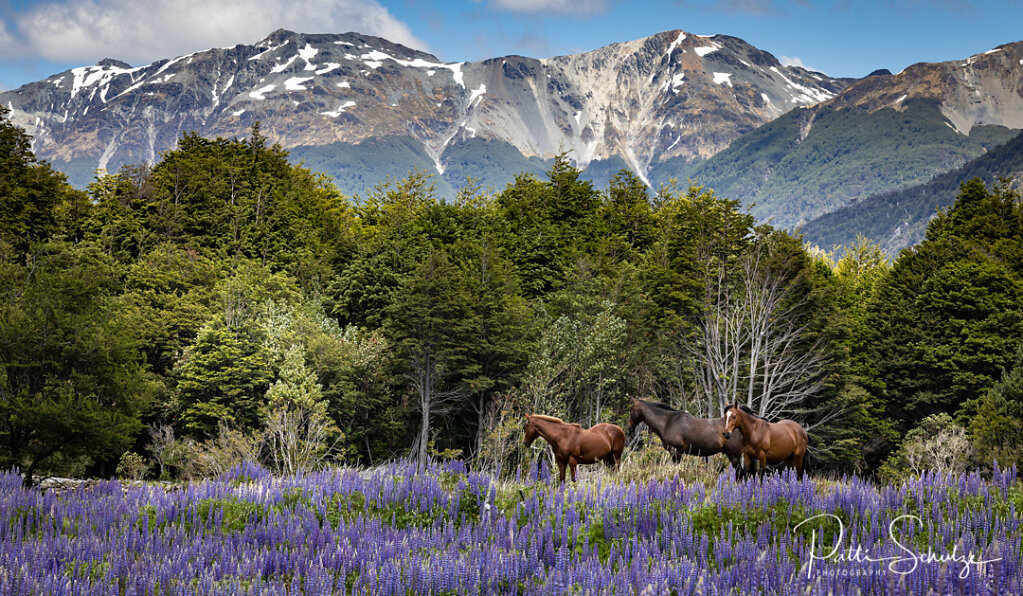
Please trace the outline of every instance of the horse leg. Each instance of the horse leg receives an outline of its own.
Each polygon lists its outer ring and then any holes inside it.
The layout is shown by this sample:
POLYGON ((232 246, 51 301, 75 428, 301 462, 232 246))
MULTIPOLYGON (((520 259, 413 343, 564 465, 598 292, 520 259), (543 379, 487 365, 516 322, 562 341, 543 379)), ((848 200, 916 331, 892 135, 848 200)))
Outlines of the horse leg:
POLYGON ((559 482, 563 484, 565 481, 566 465, 566 461, 558 459, 557 464, 559 468, 559 482))
POLYGON ((801 481, 803 477, 803 454, 794 454, 790 458, 789 467, 793 467, 796 468, 797 474, 797 479, 801 481))
POLYGON ((569 464, 571 471, 571 478, 573 483, 577 482, 577 474, 576 470, 577 466, 577 461, 574 457, 569 459, 569 464))
POLYGON ((758 457, 759 468, 758 472, 761 479, 768 469, 766 451, 765 453, 761 453, 758 457))
POLYGON ((737 473, 741 475, 741 479, 744 480, 752 476, 754 472, 754 465, 752 457, 744 452, 739 454, 739 467, 737 473))
POLYGON ((730 457, 729 460, 733 468, 735 475, 736 481, 741 481, 743 472, 742 467, 742 458, 741 454, 738 458, 734 457, 730 457))
POLYGON ((619 468, 621 454, 618 452, 611 451, 603 460, 606 466, 610 469, 615 471, 619 468))

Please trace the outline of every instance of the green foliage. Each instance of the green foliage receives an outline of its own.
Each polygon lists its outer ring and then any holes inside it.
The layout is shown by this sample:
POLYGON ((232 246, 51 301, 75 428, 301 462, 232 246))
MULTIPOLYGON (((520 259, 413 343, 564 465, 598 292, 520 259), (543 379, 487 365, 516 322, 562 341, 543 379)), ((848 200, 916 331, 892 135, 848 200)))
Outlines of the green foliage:
POLYGON ((0 256, 11 249, 15 254, 25 251, 32 243, 46 240, 61 230, 62 212, 73 216, 73 205, 81 200, 80 194, 67 185, 63 174, 53 170, 46 162, 38 162, 31 149, 31 139, 24 131, 10 122, 8 108, 0 105, 0 256))
POLYGON ((128 267, 124 283, 125 297, 136 312, 135 329, 150 369, 160 375, 167 375, 186 347, 194 341, 200 328, 214 317, 214 313, 223 302, 218 299, 218 264, 193 250, 182 249, 170 244, 161 244, 139 257, 128 267))
POLYGON ((507 226, 498 237, 499 245, 517 267, 523 293, 530 298, 543 296, 559 288, 577 255, 594 245, 598 240, 597 222, 601 206, 600 196, 590 182, 581 179, 579 171, 572 167, 563 154, 556 158, 545 182, 529 175, 521 175, 497 197, 498 214, 507 226))
POLYGON ((0 466, 20 465, 30 479, 37 469, 43 469, 56 454, 66 458, 86 455, 96 460, 115 458, 130 444, 131 436, 141 428, 138 417, 152 393, 152 382, 139 357, 138 346, 130 328, 124 301, 116 295, 121 282, 115 265, 92 245, 51 244, 34 248, 26 265, 0 262, 0 466))
POLYGON ((445 252, 434 252, 429 255, 416 270, 404 279, 387 311, 386 335, 394 349, 398 371, 408 380, 416 396, 416 404, 421 415, 418 443, 420 463, 425 464, 430 435, 432 412, 444 402, 464 395, 466 390, 461 382, 476 372, 477 365, 470 358, 469 343, 474 326, 473 313, 468 309, 469 299, 464 280, 445 252))
POLYGON ((1023 466, 1023 346, 1017 353, 1013 367, 1006 371, 1001 380, 990 389, 982 398, 968 402, 963 409, 969 416, 969 427, 975 452, 973 464, 986 468, 996 460, 1003 468, 1012 465, 1023 466))
POLYGON ((196 340, 184 353, 174 374, 176 380, 175 399, 183 434, 199 438, 211 438, 220 423, 235 425, 243 429, 255 429, 259 421, 258 415, 271 379, 268 360, 270 356, 262 343, 257 331, 250 326, 232 329, 220 324, 213 324, 201 329, 196 340))
POLYGON ((277 145, 269 147, 256 126, 248 140, 206 139, 190 132, 180 139, 177 150, 168 152, 152 171, 153 199, 146 206, 146 226, 160 239, 222 257, 243 257, 271 263, 306 281, 326 276, 330 264, 338 257, 332 236, 346 230, 344 201, 323 179, 289 163, 287 153, 277 145))
POLYGON ((825 247, 850 244, 857 235, 861 234, 879 243, 890 256, 923 240, 929 223, 936 211, 950 207, 960 191, 961 181, 979 178, 989 185, 997 184, 1002 177, 1019 179, 1023 171, 1023 134, 1018 134, 1012 139, 953 170, 937 175, 934 179, 920 185, 872 196, 821 216, 808 222, 801 228, 809 241, 825 247))
POLYGON ((859 200, 891 190, 910 187, 927 182, 937 173, 956 167, 1015 136, 1017 132, 1001 127, 975 127, 967 137, 949 128, 935 100, 908 99, 898 109, 886 108, 871 112, 830 107, 795 109, 742 137, 727 148, 685 174, 727 196, 739 198, 758 219, 770 219, 778 225, 787 227, 859 200))
POLYGON ((1023 340, 1023 284, 1017 259, 1023 246, 1019 224, 1021 207, 1015 194, 1004 189, 991 192, 980 181, 965 183, 955 205, 932 222, 926 241, 913 251, 904 252, 870 302, 869 328, 870 364, 885 384, 880 391, 890 415, 908 429, 927 415, 943 412, 954 414, 966 401, 981 397, 1011 365, 1011 359, 1023 340))

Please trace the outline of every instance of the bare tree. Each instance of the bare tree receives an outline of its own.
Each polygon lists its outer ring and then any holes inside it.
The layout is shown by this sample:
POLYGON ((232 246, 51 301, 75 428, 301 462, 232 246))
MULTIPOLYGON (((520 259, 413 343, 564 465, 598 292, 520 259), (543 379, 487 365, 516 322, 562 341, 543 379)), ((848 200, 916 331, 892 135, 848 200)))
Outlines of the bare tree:
MULTIPOLYGON (((741 259, 732 275, 722 262, 713 271, 706 284, 705 311, 698 322, 696 340, 689 344, 687 352, 708 416, 718 416, 728 404, 741 401, 765 418, 800 417, 806 413, 808 403, 821 389, 820 377, 825 361, 822 341, 813 339, 804 315, 806 300, 795 293, 793 279, 770 265, 763 243, 759 243, 741 259)), ((831 417, 816 416, 816 424, 831 417)))
POLYGON ((166 466, 176 459, 176 451, 180 451, 180 443, 175 437, 174 429, 170 426, 165 424, 150 424, 148 428, 151 439, 149 446, 149 452, 152 460, 158 466, 159 472, 158 478, 162 479, 165 478, 166 466))
POLYGON ((745 343, 747 347, 748 373, 746 377, 746 405, 765 417, 789 417, 803 413, 807 400, 818 393, 821 387, 820 373, 824 363, 822 340, 810 340, 809 324, 803 318, 806 300, 792 295, 793 284, 785 282, 784 277, 764 266, 761 249, 757 249, 742 261, 744 327, 748 334, 745 343))
POLYGON ((341 436, 333 422, 318 410, 299 407, 289 407, 274 411, 267 419, 263 437, 263 449, 274 468, 285 474, 297 474, 306 473, 320 468, 329 461, 338 456, 341 436))

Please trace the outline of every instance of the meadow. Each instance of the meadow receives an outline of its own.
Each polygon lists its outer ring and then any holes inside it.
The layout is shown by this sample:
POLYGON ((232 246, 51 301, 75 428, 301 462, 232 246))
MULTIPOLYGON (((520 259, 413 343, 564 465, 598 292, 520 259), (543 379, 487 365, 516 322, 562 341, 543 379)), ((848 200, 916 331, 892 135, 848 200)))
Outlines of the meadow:
POLYGON ((277 477, 255 464, 239 465, 217 479, 178 485, 108 481, 87 489, 61 491, 26 489, 17 473, 0 475, 0 593, 9 595, 294 594, 1023 594, 1021 515, 1023 492, 1014 467, 983 479, 979 473, 924 476, 881 486, 856 477, 799 480, 790 472, 737 483, 728 471, 701 480, 676 473, 639 475, 627 467, 618 475, 591 468, 573 485, 559 485, 545 464, 503 477, 469 470, 460 462, 431 463, 424 471, 405 461, 372 468, 339 468, 301 476, 277 477))

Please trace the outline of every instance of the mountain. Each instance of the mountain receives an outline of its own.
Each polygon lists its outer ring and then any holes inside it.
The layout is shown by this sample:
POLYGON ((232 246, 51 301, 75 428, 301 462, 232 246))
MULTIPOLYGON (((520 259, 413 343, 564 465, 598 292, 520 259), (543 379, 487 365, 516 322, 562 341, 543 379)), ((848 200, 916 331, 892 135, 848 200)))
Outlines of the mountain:
POLYGON ((959 192, 961 181, 979 178, 989 185, 997 184, 1001 178, 1008 178, 1017 189, 1023 184, 1023 132, 1008 142, 994 148, 987 153, 949 172, 939 175, 923 185, 870 197, 809 221, 801 228, 806 241, 828 249, 837 246, 849 246, 859 234, 879 243, 888 255, 894 258, 900 250, 914 245, 923 240, 930 219, 940 210, 951 206, 959 192))
POLYGON ((757 217, 790 228, 869 196, 916 186, 957 167, 1012 138, 1023 125, 1023 41, 1005 45, 961 61, 916 64, 893 76, 882 71, 851 84, 833 98, 814 106, 794 110, 744 136, 705 162, 684 164, 681 160, 668 160, 650 175, 656 183, 678 170, 726 196, 743 200, 757 217))
POLYGON ((518 171, 542 169, 557 154, 564 151, 583 168, 594 165, 593 176, 603 177, 611 168, 626 165, 644 178, 670 160, 685 164, 709 158, 743 135, 795 108, 830 99, 850 82, 779 63, 774 56, 731 36, 696 36, 677 30, 580 54, 543 59, 509 56, 477 62, 443 62, 432 55, 381 39, 354 33, 308 35, 278 30, 256 44, 213 49, 137 67, 113 60, 75 69, 0 94, 0 103, 12 108, 12 120, 34 136, 34 151, 80 184, 87 183, 96 167, 114 170, 123 164, 154 160, 184 132, 193 130, 205 136, 244 136, 257 121, 263 134, 291 150, 294 157, 335 177, 343 191, 360 194, 389 175, 404 176, 412 166, 437 171, 442 192, 464 184, 464 174, 486 173, 482 182, 499 188, 518 171))

